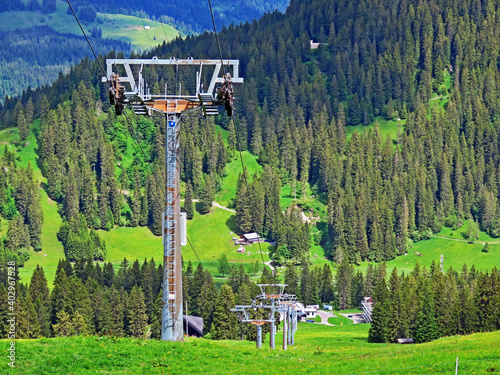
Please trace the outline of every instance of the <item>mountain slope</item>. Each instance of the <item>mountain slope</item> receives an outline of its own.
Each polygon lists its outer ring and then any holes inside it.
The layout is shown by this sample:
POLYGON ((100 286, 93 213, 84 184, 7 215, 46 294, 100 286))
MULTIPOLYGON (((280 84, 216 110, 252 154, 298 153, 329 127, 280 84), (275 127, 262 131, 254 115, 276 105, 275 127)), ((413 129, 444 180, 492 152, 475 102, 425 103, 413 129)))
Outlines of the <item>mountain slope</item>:
MULTIPOLYGON (((203 198, 208 186, 220 185, 228 155, 238 147, 254 154, 263 166, 263 174, 248 188, 265 193, 249 195, 254 201, 245 201, 244 189, 236 189, 235 210, 242 213, 246 206, 261 207, 261 196, 265 197, 264 210, 253 212, 250 220, 235 219, 237 234, 249 228, 277 240, 286 259, 295 262, 307 261, 309 239, 294 237, 297 207, 283 215, 279 200, 282 186, 291 192, 286 201, 320 219, 313 240, 330 260, 347 256, 351 262, 391 260, 412 251, 413 244, 431 237, 445 226, 456 230, 465 224, 467 241, 475 241, 479 229, 494 238, 499 236, 500 215, 498 180, 500 167, 499 146, 498 48, 500 41, 495 32, 499 22, 494 16, 496 3, 477 10, 473 1, 465 1, 453 8, 435 1, 413 2, 377 1, 373 3, 313 0, 305 2, 292 2, 285 14, 272 13, 253 23, 227 29, 220 34, 224 57, 239 58, 246 83, 237 91, 237 116, 232 123, 224 115, 215 119, 217 125, 238 134, 242 144, 223 147, 212 121, 186 120, 181 140, 182 179, 193 186, 196 197, 203 198), (346 125, 369 124, 380 115, 389 120, 406 119, 406 124, 384 140, 378 127, 347 137, 346 125), (311 38, 324 44, 313 50, 309 47, 311 38)), ((46 135, 67 128, 74 160, 85 157, 88 162, 67 162, 59 144, 40 157, 42 162, 49 157, 67 173, 73 170, 89 171, 97 198, 92 204, 102 206, 102 211, 89 213, 87 224, 105 230, 114 225, 130 225, 134 196, 123 194, 124 204, 117 204, 117 191, 135 191, 143 200, 147 191, 149 201, 161 202, 161 197, 140 152, 126 152, 132 144, 126 130, 126 122, 110 113, 95 120, 92 110, 82 116, 80 107, 96 109, 95 98, 99 98, 107 112, 107 90, 98 84, 100 74, 96 64, 87 62, 79 65, 71 74, 56 81, 53 87, 24 95, 18 105, 25 108, 31 94, 38 115, 58 117, 59 121, 47 122, 46 135), (104 164, 109 171, 114 164, 117 174, 104 182, 114 195, 107 202, 100 171, 104 164), (47 96, 52 113, 40 106, 43 94, 47 96), (111 157, 105 161, 97 157, 102 152, 111 157), (128 162, 119 166, 115 163, 126 156, 128 162), (57 105, 69 99, 73 100, 58 110, 57 105), (70 94, 82 81, 85 85, 70 94), (112 211, 113 221, 109 220, 108 209, 112 211)), ((218 53, 213 34, 206 34, 176 40, 144 55, 217 57, 218 53)), ((134 123, 141 128, 141 141, 154 167, 161 171, 163 123, 134 118, 134 123)), ((147 79, 158 93, 164 86, 173 87, 179 79, 187 92, 194 90, 191 82, 171 70, 159 68, 149 72, 147 79)), ((48 184, 56 195, 66 219, 75 210, 65 200, 70 184, 61 177, 48 184)), ((4 124, 14 125, 17 102, 8 100, 2 113, 4 124)), ((142 219, 158 234, 159 209, 149 204, 149 217, 142 219)), ((485 263, 495 252, 485 253, 485 263)))

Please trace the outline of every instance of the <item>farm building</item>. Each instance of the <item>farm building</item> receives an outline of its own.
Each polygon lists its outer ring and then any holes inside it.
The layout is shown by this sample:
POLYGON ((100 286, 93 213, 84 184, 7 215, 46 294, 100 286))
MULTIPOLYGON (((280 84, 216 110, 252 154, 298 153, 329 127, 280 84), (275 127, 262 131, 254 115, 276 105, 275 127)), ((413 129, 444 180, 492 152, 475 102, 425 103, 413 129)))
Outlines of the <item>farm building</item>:
POLYGON ((262 242, 264 242, 264 239, 254 232, 250 233, 244 234, 237 239, 235 241, 235 245, 247 245, 262 242))
POLYGON ((204 326, 203 319, 204 318, 195 316, 183 315, 184 325, 185 328, 187 323, 187 330, 188 336, 201 337, 203 337, 203 328, 204 326))
POLYGON ((310 319, 310 318, 314 319, 316 316, 317 309, 311 306, 307 306, 304 311, 306 315, 306 318, 310 319))

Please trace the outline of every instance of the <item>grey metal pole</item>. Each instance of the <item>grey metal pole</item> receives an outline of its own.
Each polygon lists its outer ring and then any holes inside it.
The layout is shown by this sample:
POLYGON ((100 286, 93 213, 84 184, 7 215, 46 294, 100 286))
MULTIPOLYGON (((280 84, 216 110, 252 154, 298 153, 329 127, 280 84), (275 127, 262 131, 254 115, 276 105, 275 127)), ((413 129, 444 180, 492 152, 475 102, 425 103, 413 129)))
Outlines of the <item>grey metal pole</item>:
POLYGON ((262 346, 262 327, 261 325, 257 325, 257 348, 261 348, 262 346))
POLYGON ((291 306, 288 306, 288 317, 289 315, 288 324, 288 333, 287 337, 288 345, 291 345, 291 339, 292 325, 292 321, 291 306))
POLYGON ((283 350, 287 350, 287 326, 288 322, 287 311, 284 311, 283 314, 284 314, 283 325, 283 350))
POLYGON ((164 252, 163 273, 162 318, 162 334, 161 336, 163 341, 183 341, 183 314, 182 291, 182 273, 181 258, 180 235, 180 171, 179 146, 180 142, 179 135, 179 118, 175 115, 167 115, 166 138, 166 162, 165 203, 163 237, 164 252))
POLYGON ((291 345, 294 345, 294 334, 296 329, 297 319, 297 315, 296 310, 292 308, 292 321, 291 338, 291 345))
POLYGON ((275 325, 274 321, 271 321, 270 326, 270 347, 271 349, 275 349, 275 325))
POLYGON ((271 317, 270 330, 270 347, 271 349, 275 349, 275 324, 274 319, 275 313, 274 298, 272 301, 271 317))
POLYGON ((459 358, 457 355, 456 364, 456 370, 455 374, 458 375, 458 370, 459 358))

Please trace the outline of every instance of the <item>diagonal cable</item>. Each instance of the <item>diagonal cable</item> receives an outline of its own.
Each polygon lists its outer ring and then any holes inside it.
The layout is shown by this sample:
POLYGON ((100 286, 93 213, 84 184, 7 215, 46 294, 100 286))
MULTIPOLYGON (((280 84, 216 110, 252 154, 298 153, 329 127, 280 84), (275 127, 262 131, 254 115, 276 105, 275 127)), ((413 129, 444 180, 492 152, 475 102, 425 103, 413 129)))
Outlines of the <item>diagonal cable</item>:
MULTIPOLYGON (((240 159, 243 171, 243 175, 247 190, 247 195, 250 192, 248 183, 247 176, 242 156, 242 153, 239 138, 238 131, 234 132, 236 133, 237 143, 239 151, 240 159)), ((260 236, 257 232, 258 246, 259 244, 259 250, 261 254, 262 262, 262 263, 265 268, 265 264, 263 254, 260 243, 260 236)), ((236 120, 235 122, 235 129, 236 127, 236 120)), ((234 116, 233 119, 235 119, 234 116)))
POLYGON ((211 3, 211 0, 208 0, 208 2, 210 10, 214 30, 217 44, 220 58, 223 72, 223 73, 225 77, 225 72, 222 54, 220 44, 218 35, 215 22, 214 16, 211 3))
POLYGON ((168 39, 164 25, 161 21, 161 16, 160 11, 159 9, 157 0, 155 0, 156 7, 158 12, 159 22, 161 23, 165 37, 165 42, 169 41, 168 40, 168 39))
POLYGON ((100 67, 106 77, 106 72, 97 55, 92 45, 83 28, 69 0, 67 0, 67 2, 83 34, 87 41, 87 42, 93 53, 97 62, 98 62, 100 67))
MULTIPOLYGON (((125 110, 123 113, 129 125, 129 132, 133 137, 135 141, 139 147, 144 158, 150 169, 153 173, 157 182, 159 187, 161 187, 161 179, 159 178, 155 168, 153 168, 139 140, 135 127, 133 126, 126 113, 125 110)), ((81 29, 81 30, 85 37, 89 46, 94 54, 95 58, 99 65, 105 76, 107 76, 106 72, 104 68, 99 60, 97 55, 90 41, 86 35, 76 14, 69 0, 67 0, 69 6, 73 13, 73 14, 81 29)), ((198 255, 188 237, 188 241, 193 251, 201 264, 203 265, 198 255)), ((180 117, 178 123, 180 123, 181 119, 180 117)))

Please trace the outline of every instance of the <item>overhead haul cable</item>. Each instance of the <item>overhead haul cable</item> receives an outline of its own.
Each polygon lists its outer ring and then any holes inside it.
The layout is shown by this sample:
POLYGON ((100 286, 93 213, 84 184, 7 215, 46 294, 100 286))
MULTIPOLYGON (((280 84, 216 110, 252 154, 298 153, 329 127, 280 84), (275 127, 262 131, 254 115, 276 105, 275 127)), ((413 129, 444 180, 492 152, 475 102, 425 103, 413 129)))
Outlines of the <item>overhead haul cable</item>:
MULTIPOLYGON (((217 44, 220 58, 224 76, 225 76, 224 64, 218 35, 215 22, 213 11, 211 3, 211 0, 208 0, 214 31, 217 44)), ((243 174, 247 190, 247 195, 249 192, 249 187, 245 170, 244 162, 243 161, 241 147, 238 132, 236 131, 237 144, 238 146, 241 164, 242 164, 243 174)), ((265 268, 265 264, 263 254, 260 243, 260 237, 257 232, 258 240, 259 250, 261 254, 262 263, 265 268)), ((235 129, 236 127, 236 120, 235 122, 235 129)))
MULTIPOLYGON (((153 173, 157 182, 159 187, 161 188, 162 184, 155 170, 152 166, 138 138, 135 128, 127 116, 125 110, 123 113, 129 125, 129 127, 132 131, 129 130, 129 134, 131 134, 139 147, 144 158, 150 169, 153 173)), ((67 0, 68 5, 72 11, 75 18, 80 27, 81 30, 86 39, 88 44, 94 55, 96 60, 98 63, 104 75, 104 76, 108 77, 106 71, 100 61, 91 43, 82 27, 80 22, 69 0, 67 0)), ((188 238, 190 244, 193 251, 201 264, 203 265, 199 257, 191 243, 188 238)))

